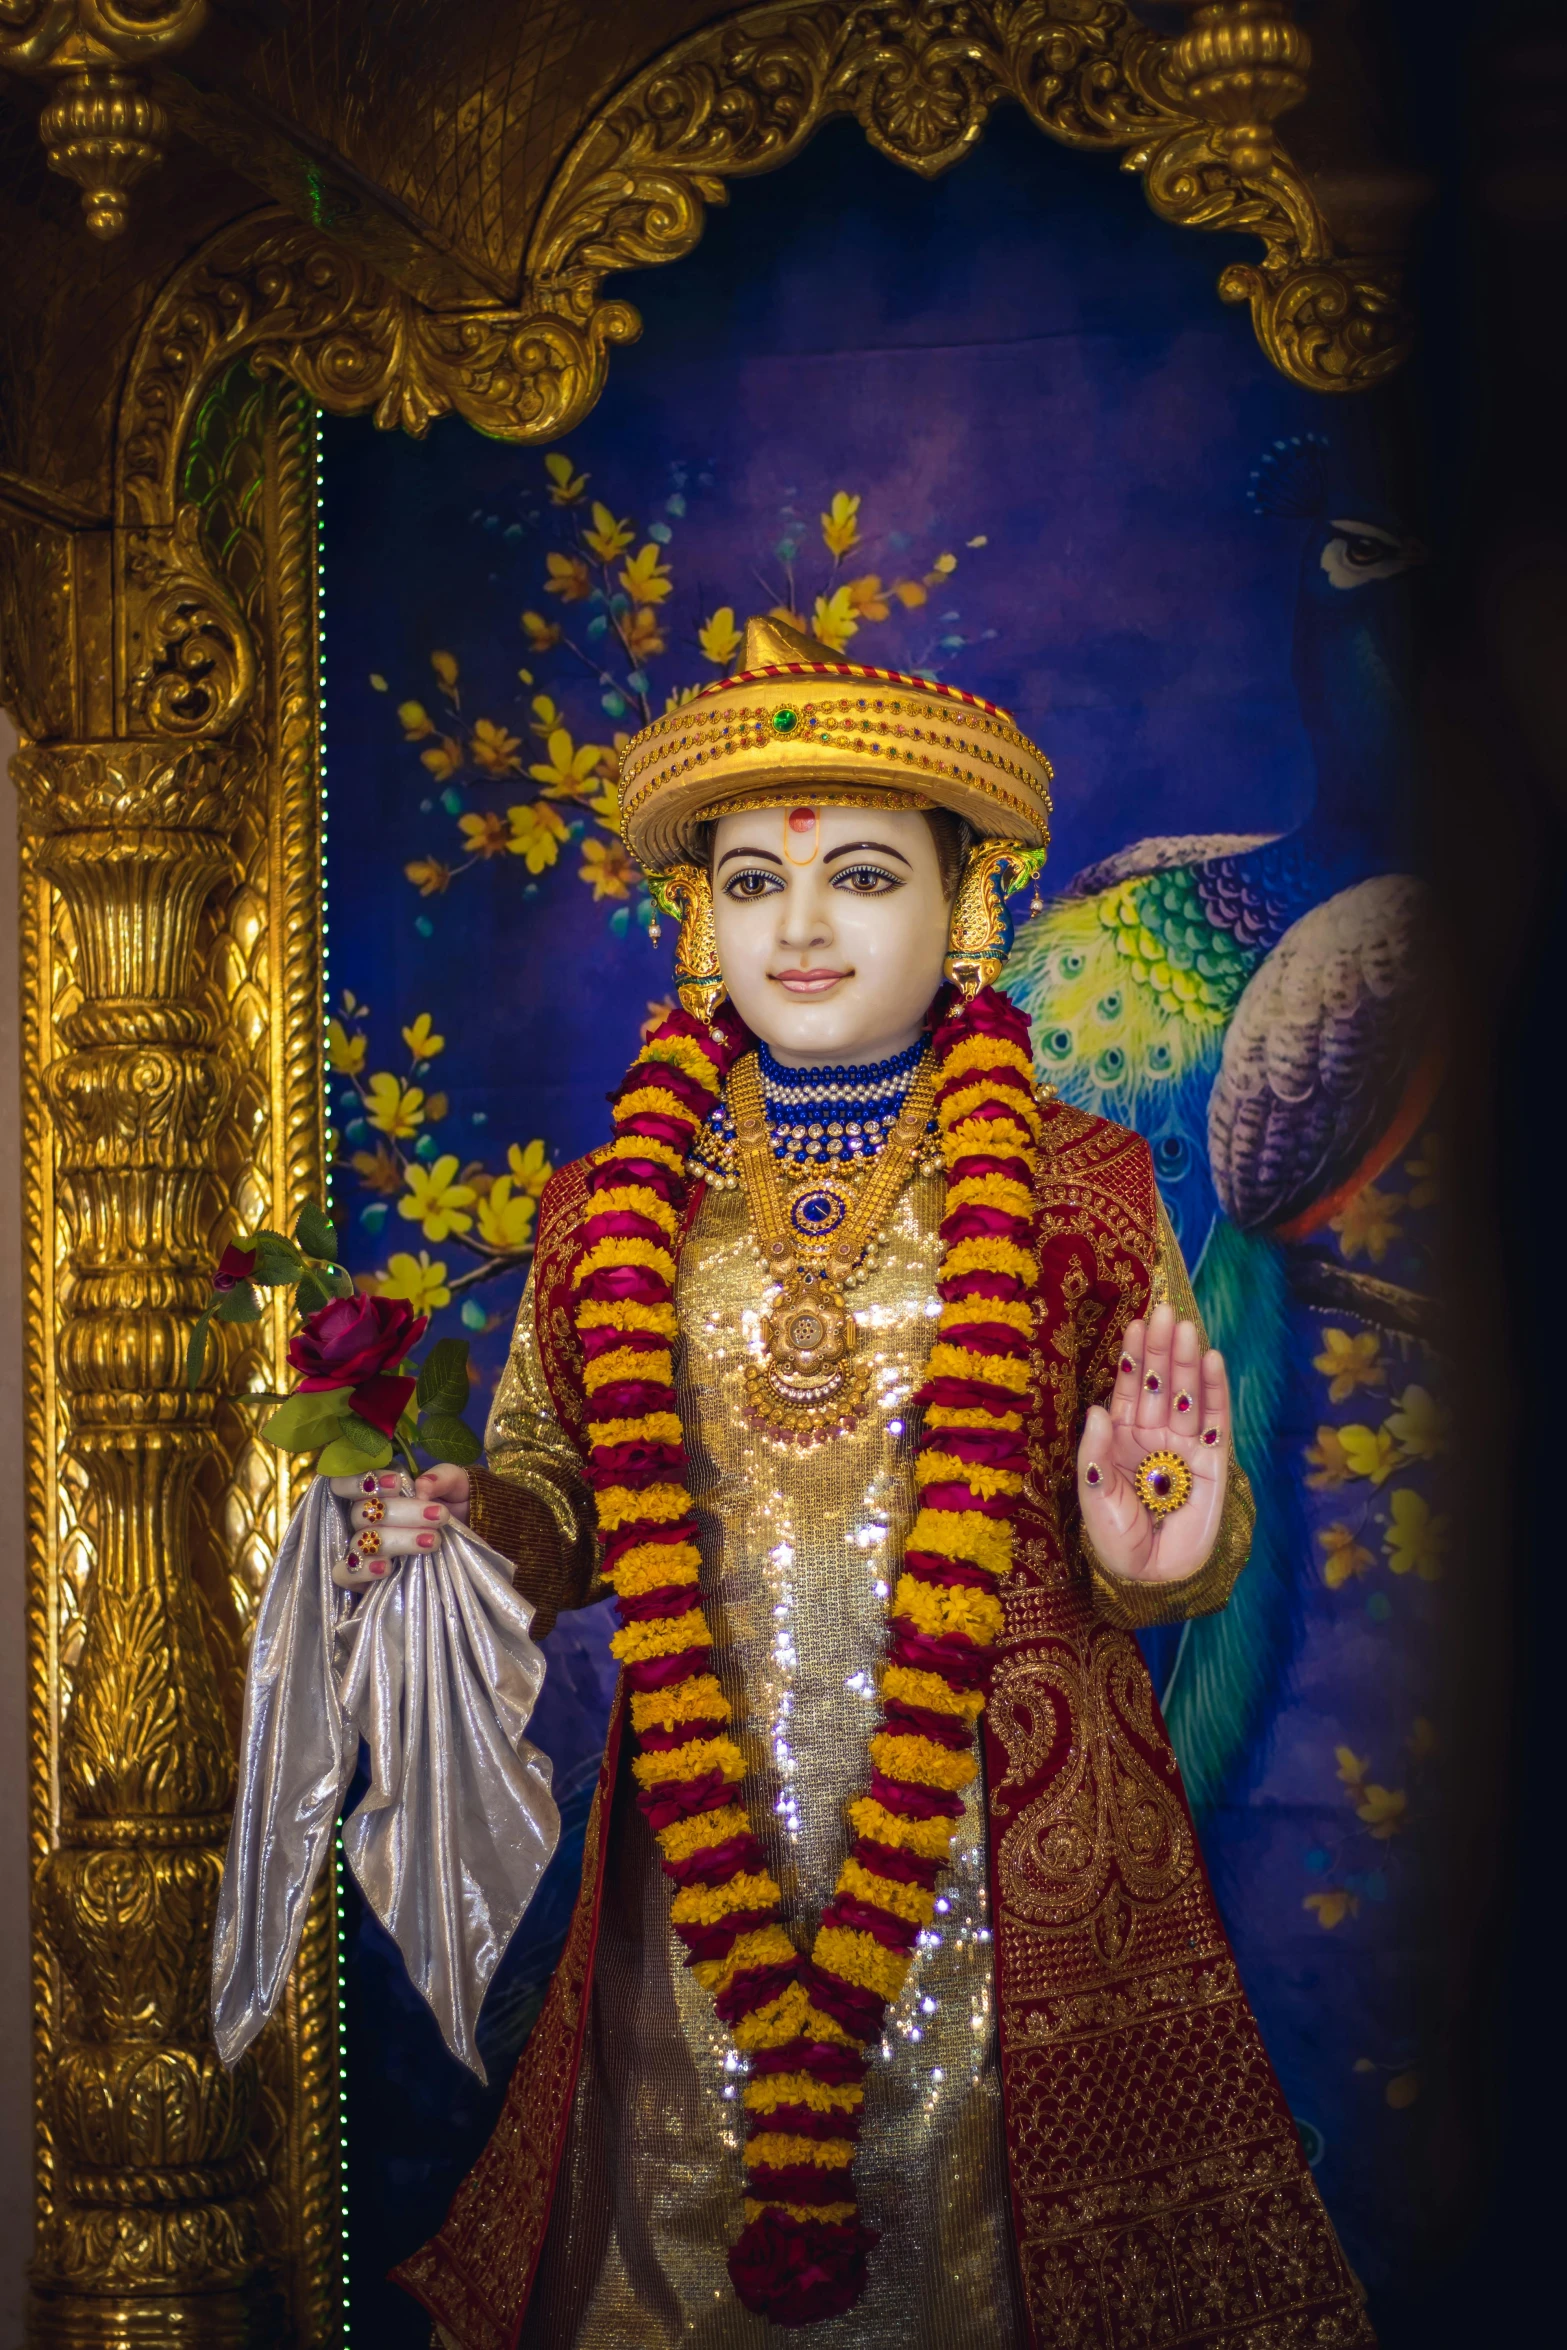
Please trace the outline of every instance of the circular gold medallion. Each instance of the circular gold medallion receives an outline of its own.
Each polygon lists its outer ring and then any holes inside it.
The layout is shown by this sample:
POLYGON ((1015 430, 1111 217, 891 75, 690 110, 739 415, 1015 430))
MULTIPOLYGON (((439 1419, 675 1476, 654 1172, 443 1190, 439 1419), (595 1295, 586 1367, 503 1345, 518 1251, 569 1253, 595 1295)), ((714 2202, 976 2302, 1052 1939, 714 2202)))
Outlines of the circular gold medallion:
POLYGON ((1144 1456, 1133 1477, 1134 1488, 1146 1509, 1157 1518, 1170 1513, 1184 1505, 1192 1492, 1192 1476, 1185 1463, 1172 1451, 1157 1451, 1144 1456))

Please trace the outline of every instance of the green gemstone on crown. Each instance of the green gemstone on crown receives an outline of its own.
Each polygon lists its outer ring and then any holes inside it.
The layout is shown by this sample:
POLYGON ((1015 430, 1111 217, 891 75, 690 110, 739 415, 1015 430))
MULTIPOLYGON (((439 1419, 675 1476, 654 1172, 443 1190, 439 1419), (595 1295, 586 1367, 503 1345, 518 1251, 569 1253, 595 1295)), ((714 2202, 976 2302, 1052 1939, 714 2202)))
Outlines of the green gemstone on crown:
POLYGON ((772 715, 771 723, 774 731, 779 734, 789 734, 796 730, 800 723, 798 711, 786 706, 778 708, 772 715))

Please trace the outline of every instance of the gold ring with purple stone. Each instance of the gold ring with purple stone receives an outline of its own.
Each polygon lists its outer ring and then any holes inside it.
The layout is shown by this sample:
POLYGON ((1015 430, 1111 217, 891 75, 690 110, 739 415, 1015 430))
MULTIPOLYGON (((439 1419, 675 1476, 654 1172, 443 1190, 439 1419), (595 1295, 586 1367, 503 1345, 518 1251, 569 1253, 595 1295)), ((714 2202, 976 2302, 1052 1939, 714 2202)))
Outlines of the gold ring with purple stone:
POLYGON ((1192 1492, 1192 1476, 1185 1463, 1172 1451, 1156 1451, 1145 1456, 1138 1465, 1133 1478, 1134 1489, 1146 1509, 1157 1518, 1170 1513, 1184 1505, 1192 1492))

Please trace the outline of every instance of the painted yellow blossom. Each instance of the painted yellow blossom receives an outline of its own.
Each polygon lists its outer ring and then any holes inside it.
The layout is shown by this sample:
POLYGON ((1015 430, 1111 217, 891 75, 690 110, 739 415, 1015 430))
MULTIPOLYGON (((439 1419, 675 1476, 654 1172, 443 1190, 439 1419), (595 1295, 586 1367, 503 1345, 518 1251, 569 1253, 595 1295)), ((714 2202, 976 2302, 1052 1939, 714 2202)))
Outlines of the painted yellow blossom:
POLYGON ((547 652, 561 641, 563 632, 560 624, 549 621, 539 612, 529 609, 520 615, 520 624, 528 640, 530 650, 537 654, 547 652))
POLYGON ((535 1138, 525 1148, 514 1143, 508 1148, 508 1164, 519 1189, 536 1198, 541 1195, 554 1171, 548 1159, 543 1141, 535 1138))
POLYGON ((474 764, 489 774, 500 776, 521 772, 521 764, 516 755, 520 747, 520 739, 489 719, 476 719, 470 740, 469 753, 474 764))
POLYGON ((454 693, 459 679, 459 666, 455 656, 448 651, 438 650, 431 653, 431 667, 444 690, 449 694, 454 693))
POLYGON ((354 1152, 350 1162, 366 1188, 387 1197, 395 1197, 404 1184, 401 1163, 385 1144, 378 1144, 373 1152, 363 1150, 354 1152))
POLYGON ((458 1181, 459 1161, 455 1154, 448 1154, 435 1160, 428 1168, 415 1162, 406 1169, 407 1192, 398 1201, 398 1213, 406 1220, 419 1222, 426 1238, 438 1242, 455 1232, 464 1232, 472 1228, 473 1218, 467 1211, 477 1197, 472 1187, 458 1181))
POLYGON ((1327 1327, 1322 1333, 1323 1351, 1314 1358, 1314 1366, 1329 1379, 1329 1400, 1336 1403, 1348 1400, 1359 1387, 1374 1388, 1385 1385, 1386 1370, 1381 1358, 1380 1339, 1375 1332, 1363 1332, 1352 1335, 1335 1327, 1327 1327))
POLYGON ((1342 1889, 1336 1888, 1306 1896, 1302 1904, 1305 1909, 1315 1913, 1319 1923, 1324 1929, 1331 1930, 1346 1918, 1358 1915, 1360 1904, 1358 1896, 1342 1889))
POLYGON ((1445 1172, 1443 1138, 1434 1130, 1421 1137, 1416 1156, 1404 1161, 1404 1172, 1411 1178, 1412 1188, 1408 1199, 1411 1209, 1418 1210, 1435 1204, 1441 1196, 1443 1176, 1445 1172))
POLYGON ((1384 2092, 1386 2104, 1395 2110, 1405 2110, 1418 2100, 1421 2082, 1419 2073, 1411 2070, 1395 2075, 1387 2082, 1384 2092))
POLYGON ((1394 1491, 1390 1498, 1390 1521, 1384 1541, 1391 1572, 1399 1576, 1413 1571, 1421 1581, 1432 1582, 1441 1579, 1448 1528, 1446 1517, 1433 1514, 1425 1497, 1414 1491, 1403 1487, 1394 1491))
POLYGON ((459 819, 459 827, 469 854, 484 860, 503 855, 509 846, 506 826, 498 813, 493 810, 480 813, 465 813, 459 819))
POLYGON ((1317 1540, 1324 1552, 1324 1580, 1330 1589, 1338 1588, 1351 1579, 1364 1575, 1374 1563, 1374 1555, 1358 1541, 1352 1529, 1342 1522, 1336 1522, 1318 1533, 1317 1540))
POLYGON ((328 1065, 336 1074, 355 1075, 363 1068, 367 1050, 367 1039, 363 1034, 351 1035, 339 1019, 331 1018, 328 1024, 328 1065))
POLYGON ((478 1235, 486 1245, 499 1251, 513 1251, 525 1246, 529 1239, 536 1212, 536 1202, 532 1196, 514 1193, 512 1177, 503 1175, 495 1179, 488 1192, 478 1202, 478 1235))
POLYGON ((579 796, 610 755, 605 746, 591 744, 575 745, 568 729, 557 726, 547 739, 547 759, 530 765, 528 772, 531 778, 544 786, 547 797, 579 796))
POLYGON ((449 1102, 446 1093, 437 1091, 429 1094, 425 1105, 427 1118, 432 1124, 440 1122, 448 1114, 449 1102))
POLYGON ((590 837, 582 843, 583 862, 578 877, 592 889, 595 902, 608 898, 626 899, 629 895, 637 871, 620 840, 601 841, 590 837))
POLYGON ((1331 1426, 1323 1425, 1318 1427, 1316 1443, 1306 1448, 1305 1455, 1308 1471, 1305 1481, 1309 1488, 1332 1490, 1344 1486, 1353 1474, 1344 1453, 1338 1430, 1331 1426))
POLYGON ((621 806, 618 782, 606 781, 596 796, 586 803, 606 829, 618 835, 621 830, 621 806))
POLYGON ((420 740, 434 733, 434 724, 423 704, 416 700, 407 700, 397 705, 397 716, 404 730, 405 738, 410 742, 420 740))
POLYGON ((533 695, 530 704, 530 731, 542 741, 547 741, 549 735, 564 724, 563 714, 550 696, 544 692, 533 695))
POLYGON ((451 736, 442 736, 438 742, 420 754, 421 762, 436 781, 443 782, 459 771, 463 763, 462 745, 451 736))
POLYGON ((586 600, 593 588, 592 574, 585 560, 577 555, 550 551, 546 557, 546 592, 568 602, 586 600))
POLYGON ((391 1254, 387 1270, 376 1279, 375 1287, 382 1296, 404 1299, 418 1312, 432 1312, 450 1303, 452 1293, 447 1284, 447 1265, 442 1261, 431 1261, 427 1250, 421 1249, 417 1258, 405 1251, 391 1254))
POLYGON ((431 1014, 421 1011, 411 1025, 402 1027, 402 1038, 412 1057, 418 1061, 429 1060, 445 1049, 446 1038, 434 1032, 431 1014))
POLYGON ((949 552, 943 552, 936 557, 931 573, 926 575, 927 585, 933 585, 948 578, 957 566, 957 557, 949 552))
POLYGON ((1411 1385, 1395 1402, 1395 1408, 1384 1423, 1410 1460, 1433 1460, 1445 1449, 1451 1422, 1451 1412, 1420 1385, 1411 1385))
POLYGON ((417 886, 421 895, 427 897, 447 892, 452 876, 452 868, 442 860, 433 857, 411 860, 404 868, 406 878, 417 886))
POLYGON ((675 688, 667 695, 664 706, 665 714, 685 705, 695 698, 699 689, 695 684, 675 688))
POLYGON ((618 576, 621 584, 634 603, 656 604, 663 601, 671 591, 672 577, 662 561, 662 550, 656 543, 648 542, 622 566, 618 576))
POLYGON ((817 596, 809 631, 833 651, 842 651, 852 637, 858 633, 859 622, 855 616, 848 585, 837 587, 829 596, 817 596))
POLYGON ((391 1072, 378 1072, 369 1079, 366 1115, 371 1125, 394 1139, 405 1139, 414 1135, 425 1120, 426 1101, 423 1089, 406 1085, 391 1072))
POLYGON ((1366 1784, 1356 1805, 1356 1817, 1369 1829, 1374 1840, 1385 1841, 1401 1832, 1406 1823, 1407 1797, 1405 1790, 1391 1790, 1375 1782, 1366 1784))
POLYGON ((1354 1796, 1362 1788, 1371 1765, 1370 1758, 1360 1758, 1346 1745, 1335 1746, 1335 1756, 1338 1778, 1354 1796))
POLYGON ((820 517, 824 544, 836 560, 840 560, 859 543, 858 515, 861 502, 860 496, 840 490, 834 493, 829 511, 820 517))
POLYGON ((650 606, 640 605, 635 608, 624 630, 624 639, 628 653, 639 663, 655 658, 666 650, 666 643, 657 615, 650 606))
POLYGON ((1385 1427, 1374 1430, 1362 1424, 1350 1424, 1339 1430, 1339 1439, 1352 1476, 1366 1478, 1379 1488, 1400 1464, 1396 1446, 1385 1427))
POLYGON ((598 501, 592 505, 592 528, 583 531, 584 542, 602 562, 608 563, 632 543, 634 528, 630 520, 617 521, 611 510, 598 501))
POLYGON ((724 606, 719 608, 699 627, 698 640, 700 649, 705 659, 720 667, 727 667, 743 641, 733 607, 724 606))
POLYGON ((511 829, 506 845, 510 853, 522 857, 530 873, 537 874, 557 862, 561 842, 569 838, 568 828, 552 805, 541 801, 531 806, 515 806, 506 810, 511 829))
POLYGON ((928 599, 927 589, 921 582, 911 579, 904 579, 894 583, 891 592, 908 609, 915 609, 925 604, 928 599))
POLYGON ((580 502, 590 477, 586 473, 576 474, 572 461, 565 452, 554 451, 545 456, 545 470, 550 482, 549 495, 551 503, 559 507, 566 507, 580 502))
POLYGON ((1351 1261, 1365 1253, 1375 1264, 1382 1261, 1391 1242, 1400 1236, 1400 1222, 1406 1202, 1401 1196, 1381 1192, 1369 1183, 1350 1198, 1341 1214, 1331 1219, 1331 1228, 1339 1235, 1344 1256, 1351 1261))
POLYGON ((869 574, 845 582, 851 609, 860 619, 873 622, 883 621, 888 617, 890 608, 879 575, 869 574))
POLYGON ((676 1008, 675 998, 668 996, 647 1002, 645 1017, 639 1027, 639 1042, 645 1045, 656 1031, 672 1014, 676 1008))

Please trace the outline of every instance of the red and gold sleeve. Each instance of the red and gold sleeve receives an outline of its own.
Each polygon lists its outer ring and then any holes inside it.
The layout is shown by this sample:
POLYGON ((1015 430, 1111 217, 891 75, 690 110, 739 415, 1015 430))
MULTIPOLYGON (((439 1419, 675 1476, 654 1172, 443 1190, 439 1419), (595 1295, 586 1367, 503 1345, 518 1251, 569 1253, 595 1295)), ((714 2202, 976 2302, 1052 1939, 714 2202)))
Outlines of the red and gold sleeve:
POLYGON ((594 1507, 580 1455, 556 1417, 540 1358, 534 1314, 534 1289, 531 1276, 520 1306, 509 1358, 495 1397, 486 1432, 487 1465, 471 1472, 470 1522, 475 1533, 513 1564, 515 1589, 535 1607, 534 1638, 543 1638, 562 1610, 584 1606, 602 1593, 595 1589, 597 1548, 594 1507))
MULTIPOLYGON (((1255 1516, 1255 1504, 1250 1483, 1236 1459, 1232 1441, 1226 1495, 1215 1545, 1202 1567, 1181 1582, 1158 1584, 1138 1582, 1111 1574, 1096 1557, 1085 1529, 1079 1528, 1079 1538, 1100 1614, 1122 1629, 1134 1630, 1217 1612, 1225 1606, 1249 1555, 1255 1516)), ((1204 1351, 1209 1342, 1179 1245, 1161 1201, 1157 1205, 1148 1308, 1167 1302, 1179 1318, 1195 1322, 1204 1351)))

